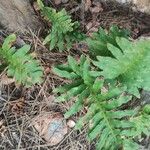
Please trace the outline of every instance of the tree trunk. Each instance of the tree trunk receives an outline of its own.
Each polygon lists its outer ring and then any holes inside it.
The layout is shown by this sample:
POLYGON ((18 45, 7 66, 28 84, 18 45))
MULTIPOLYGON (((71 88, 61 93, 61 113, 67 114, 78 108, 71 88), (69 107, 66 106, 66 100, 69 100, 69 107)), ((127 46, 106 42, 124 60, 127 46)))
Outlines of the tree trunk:
POLYGON ((39 30, 41 26, 41 24, 34 12, 34 11, 31 6, 29 0, 0 0, 0 23, 1 27, 2 27, 8 30, 8 31, 15 32, 19 32, 23 33, 30 30, 35 31, 39 30))

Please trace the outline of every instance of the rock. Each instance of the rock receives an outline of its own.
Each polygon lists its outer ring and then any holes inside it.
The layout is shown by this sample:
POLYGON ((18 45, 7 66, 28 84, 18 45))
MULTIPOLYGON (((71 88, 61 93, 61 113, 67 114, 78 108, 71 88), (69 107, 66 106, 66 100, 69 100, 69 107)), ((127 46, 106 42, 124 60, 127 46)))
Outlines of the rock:
POLYGON ((71 128, 75 127, 75 122, 72 120, 68 120, 67 124, 69 128, 71 128))
POLYGON ((43 113, 37 116, 33 119, 32 124, 39 133, 40 136, 44 139, 52 146, 58 144, 62 139, 63 141, 64 136, 67 134, 68 130, 66 123, 66 122, 63 117, 60 113, 50 112, 43 112, 43 113))
MULTIPOLYGON (((133 8, 133 9, 137 11, 141 11, 141 12, 150 14, 150 0, 114 0, 116 1, 123 4, 128 3, 132 3, 134 5, 133 8)), ((104 1, 110 1, 108 0, 101 0, 104 1)))
POLYGON ((19 32, 23 33, 30 30, 35 31, 39 30, 41 28, 41 24, 37 18, 34 12, 34 11, 31 6, 29 0, 1 0, 0 5, 0 26, 1 26, 6 29, 12 32, 19 32))

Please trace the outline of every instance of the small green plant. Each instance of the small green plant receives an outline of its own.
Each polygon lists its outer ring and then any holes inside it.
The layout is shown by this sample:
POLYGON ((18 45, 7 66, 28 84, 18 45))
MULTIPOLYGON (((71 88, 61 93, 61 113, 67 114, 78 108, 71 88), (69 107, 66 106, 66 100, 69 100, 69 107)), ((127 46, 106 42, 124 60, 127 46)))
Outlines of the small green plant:
POLYGON ((99 32, 93 33, 93 34, 92 38, 87 38, 87 40, 86 40, 89 47, 89 49, 90 53, 94 56, 112 56, 112 53, 108 50, 107 45, 109 43, 115 46, 115 47, 119 47, 116 40, 116 37, 121 37, 128 38, 130 34, 131 33, 127 30, 123 29, 119 29, 117 26, 113 25, 108 32, 108 33, 102 28, 100 27, 98 31, 99 32))
POLYGON ((85 36, 79 29, 79 27, 80 27, 78 22, 72 22, 71 16, 67 14, 67 12, 63 9, 57 13, 55 9, 48 7, 44 7, 44 6, 41 0, 38 0, 38 3, 41 9, 44 16, 51 22, 52 26, 52 27, 49 33, 45 39, 43 43, 45 44, 49 43, 49 49, 52 50, 55 48, 57 48, 60 50, 58 51, 63 51, 66 49, 68 50, 72 48, 73 44, 82 40, 86 37, 85 36))
MULTIPOLYGON (((72 107, 65 113, 65 117, 68 118, 73 115, 80 111, 82 108, 87 107, 87 112, 84 116, 80 118, 76 125, 76 129, 81 129, 85 124, 89 123, 89 129, 88 136, 90 140, 97 139, 97 149, 100 150, 102 149, 107 150, 107 149, 114 150, 120 149, 129 150, 139 150, 139 145, 134 138, 139 137, 143 134, 150 135, 150 128, 149 124, 150 118, 150 109, 149 105, 144 106, 134 106, 127 108, 128 104, 131 102, 134 95, 140 97, 139 90, 140 89, 150 90, 150 68, 149 70, 150 62, 150 50, 149 52, 150 45, 150 40, 144 40, 130 41, 127 37, 127 39, 120 37, 115 38, 115 44, 108 40, 105 44, 107 47, 107 51, 110 51, 111 55, 105 54, 105 53, 101 56, 98 55, 94 61, 81 55, 80 61, 77 62, 72 56, 68 56, 68 63, 65 65, 60 65, 52 69, 59 76, 70 80, 69 84, 64 85, 59 87, 54 90, 54 92, 60 95, 57 99, 58 102, 62 102, 71 100, 75 101, 72 107)), ((97 46, 95 42, 95 47, 98 48, 98 44, 97 46)))
POLYGON ((27 86, 30 86, 37 83, 41 83, 42 80, 43 70, 41 66, 39 66, 39 64, 37 60, 33 59, 33 57, 29 54, 28 53, 30 49, 30 47, 29 45, 25 45, 22 47, 18 49, 17 50, 14 46, 13 48, 12 45, 15 41, 16 40, 16 36, 13 34, 6 38, 2 46, 1 48, 0 46, 0 52, 1 58, 8 66, 7 72, 8 76, 14 77, 17 82, 20 83, 21 83, 27 86))

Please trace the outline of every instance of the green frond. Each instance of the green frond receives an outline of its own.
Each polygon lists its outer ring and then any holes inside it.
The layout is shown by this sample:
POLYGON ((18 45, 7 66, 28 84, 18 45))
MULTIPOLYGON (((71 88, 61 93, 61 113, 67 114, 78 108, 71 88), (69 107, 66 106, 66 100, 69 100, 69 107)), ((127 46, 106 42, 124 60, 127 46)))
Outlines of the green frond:
MULTIPOLYGON (((85 107, 88 107, 87 112, 84 116, 80 118, 76 124, 76 129, 81 129, 85 124, 89 124, 89 131, 88 136, 91 141, 96 138, 98 139, 97 146, 98 150, 111 148, 112 150, 119 149, 119 147, 123 147, 124 143, 124 139, 128 139, 128 142, 134 144, 133 140, 130 136, 130 131, 135 129, 135 125, 130 119, 138 114, 138 109, 124 110, 120 109, 123 105, 128 103, 132 98, 132 96, 123 96, 122 93, 127 89, 124 87, 116 87, 115 82, 110 85, 107 92, 101 92, 101 90, 106 84, 103 79, 92 77, 90 73, 91 67, 89 59, 82 56, 79 63, 73 57, 69 56, 68 59, 68 64, 59 66, 53 70, 58 74, 72 81, 69 84, 62 86, 56 89, 55 92, 61 94, 56 101, 60 102, 63 101, 74 100, 74 104, 71 107, 65 114, 65 118, 69 118, 71 116, 75 114, 85 107), (70 76, 72 73, 78 76, 78 78, 74 80, 74 78, 69 78, 71 77, 61 72, 63 71, 67 72, 70 76)), ((126 148, 128 143, 125 143, 126 148)), ((135 132, 132 133, 135 135, 135 132)))
POLYGON ((13 34, 9 36, 5 39, 5 40, 1 48, 0 49, 0 54, 2 59, 8 64, 8 68, 7 72, 8 76, 14 77, 17 82, 20 83, 21 83, 27 86, 30 86, 37 83, 41 83, 42 79, 43 71, 41 70, 43 70, 41 66, 39 66, 39 64, 37 60, 33 59, 31 55, 29 54, 28 53, 30 49, 30 47, 29 45, 25 45, 22 47, 18 49, 17 49, 14 47, 12 47, 13 42, 15 42, 16 38, 17 37, 13 34))
POLYGON ((110 57, 104 57, 98 56, 97 59, 99 61, 94 61, 93 64, 99 68, 103 70, 98 72, 97 71, 97 75, 101 75, 105 77, 107 79, 118 79, 123 85, 128 87, 127 88, 128 92, 138 97, 139 97, 139 94, 138 89, 143 88, 141 89, 150 90, 150 77, 149 79, 150 71, 149 67, 150 65, 150 41, 148 40, 140 40, 133 42, 130 41, 124 38, 117 38, 117 43, 119 47, 119 48, 112 46, 114 45, 108 44, 108 48, 111 53, 113 54, 114 58, 110 57))
POLYGON ((52 50, 55 48, 58 48, 60 52, 61 51, 67 50, 71 49, 74 43, 81 41, 84 39, 85 39, 85 35, 79 30, 79 24, 76 20, 76 22, 72 22, 71 16, 67 14, 67 13, 64 8, 60 11, 56 12, 56 10, 52 8, 48 7, 44 7, 43 4, 42 6, 40 1, 39 4, 39 5, 41 9, 44 16, 51 22, 52 26, 52 27, 49 33, 45 39, 43 43, 43 44, 47 44, 48 43, 50 47, 49 49, 52 50))
POLYGON ((128 119, 129 118, 134 117, 138 112, 138 110, 122 110, 120 109, 123 104, 125 104, 131 100, 131 96, 125 96, 123 97, 118 94, 117 98, 116 95, 114 94, 116 98, 114 99, 109 97, 104 100, 106 101, 99 101, 99 97, 94 97, 98 99, 93 100, 94 95, 90 97, 93 99, 88 102, 93 102, 91 106, 89 106, 87 114, 82 118, 79 121, 76 126, 78 126, 75 128, 79 129, 82 127, 91 120, 90 123, 90 129, 88 135, 90 140, 92 140, 96 138, 98 138, 97 147, 98 150, 104 149, 108 149, 106 147, 110 148, 113 144, 114 146, 113 150, 114 149, 118 149, 123 146, 124 139, 128 139, 132 141, 132 138, 127 134, 126 136, 122 136, 122 131, 127 132, 127 131, 135 128, 135 124, 128 119), (114 103, 115 99, 117 101, 114 103))
POLYGON ((116 25, 112 26, 108 32, 108 33, 102 28, 100 27, 98 31, 99 32, 94 33, 92 38, 87 38, 87 43, 89 47, 89 50, 94 57, 97 56, 112 56, 112 53, 108 50, 107 45, 109 43, 115 46, 116 47, 118 47, 118 45, 116 41, 116 37, 121 37, 128 38, 130 34, 129 31, 123 29, 119 29, 116 25))

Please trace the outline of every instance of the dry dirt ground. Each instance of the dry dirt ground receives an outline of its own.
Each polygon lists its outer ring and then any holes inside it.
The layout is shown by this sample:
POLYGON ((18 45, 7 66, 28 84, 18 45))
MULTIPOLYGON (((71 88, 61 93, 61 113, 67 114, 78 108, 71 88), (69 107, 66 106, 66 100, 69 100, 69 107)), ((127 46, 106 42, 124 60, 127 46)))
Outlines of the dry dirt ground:
MULTIPOLYGON (((51 72, 51 66, 60 63, 64 63, 68 54, 78 57, 82 53, 84 53, 84 46, 80 45, 80 47, 75 48, 68 52, 58 53, 60 52, 51 52, 44 46, 42 44, 41 40, 43 35, 35 34, 32 33, 30 37, 26 35, 20 37, 26 42, 32 44, 32 48, 36 53, 38 58, 41 62, 45 70, 44 80, 43 84, 27 88, 13 84, 9 85, 1 85, 0 88, 0 150, 41 150, 48 150, 46 149, 55 150, 95 150, 95 142, 91 143, 86 140, 86 134, 87 126, 81 131, 75 131, 70 129, 69 132, 62 141, 58 145, 51 147, 40 137, 35 129, 30 125, 32 118, 39 114, 43 111, 54 111, 63 113, 69 108, 71 104, 66 103, 60 104, 54 102, 51 98, 53 88, 61 84, 63 84, 68 81, 63 80, 51 72)), ((46 4, 55 8, 58 10, 65 8, 71 14, 73 19, 80 21, 82 30, 88 34, 93 31, 97 29, 98 25, 108 29, 112 24, 115 24, 128 29, 131 30, 132 36, 135 40, 140 36, 150 36, 150 16, 143 14, 139 12, 133 12, 128 6, 124 6, 124 7, 119 4, 110 3, 106 3, 100 4, 101 8, 98 12, 93 12, 90 10, 83 10, 83 6, 79 2, 75 1, 71 1, 66 3, 56 4, 52 1, 51 2, 47 1, 46 4), (88 23, 90 27, 86 27, 88 23)), ((47 31, 50 25, 45 23, 45 31, 47 31)), ((79 114, 78 114, 72 118, 75 122, 78 118, 79 114)), ((6 73, 5 71, 1 73, 1 77, 6 73)), ((38 11, 35 9, 37 15, 40 15, 38 11)), ((92 5, 93 9, 95 6, 93 3, 92 5)), ((80 112, 84 114, 84 111, 80 112)))

